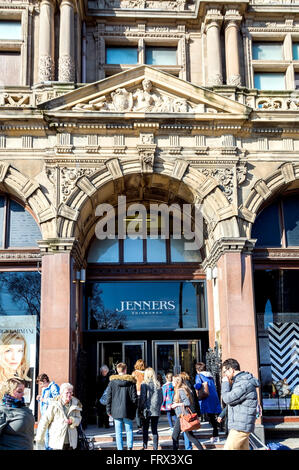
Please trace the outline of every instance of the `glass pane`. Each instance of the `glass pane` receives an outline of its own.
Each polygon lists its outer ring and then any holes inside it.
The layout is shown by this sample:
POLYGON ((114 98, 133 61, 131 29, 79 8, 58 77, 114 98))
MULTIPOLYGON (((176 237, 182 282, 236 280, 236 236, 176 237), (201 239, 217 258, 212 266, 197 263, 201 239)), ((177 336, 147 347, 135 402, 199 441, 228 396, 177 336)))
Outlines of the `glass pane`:
POLYGON ((189 250, 185 249, 185 243, 191 242, 191 240, 189 241, 184 238, 179 239, 175 239, 172 237, 170 238, 171 256, 171 262, 200 262, 201 260, 201 255, 199 250, 189 250))
POLYGON ((262 211, 257 217, 252 229, 252 238, 257 239, 256 246, 275 247, 281 247, 281 239, 279 219, 279 215, 278 202, 269 206, 262 211))
POLYGON ((151 263, 154 262, 166 262, 166 240, 159 238, 156 239, 148 237, 147 240, 147 262, 151 263))
POLYGON ((156 347, 156 358, 157 370, 157 374, 161 374, 162 378, 164 378, 168 371, 169 372, 176 372, 174 373, 178 372, 174 370, 175 362, 175 357, 174 344, 157 344, 156 347))
POLYGON ((179 361, 181 368, 181 370, 187 372, 190 377, 192 377, 191 378, 193 382, 194 378, 195 365, 198 359, 197 354, 197 352, 196 343, 191 341, 186 344, 187 343, 179 343, 179 361))
POLYGON ((284 90, 285 88, 285 77, 284 73, 255 73, 254 76, 254 87, 261 90, 284 90))
POLYGON ((95 263, 115 263, 119 262, 119 243, 117 239, 106 239, 102 240, 96 239, 92 242, 88 255, 88 262, 95 263))
POLYGON ((299 60, 299 43, 293 43, 292 47, 293 51, 293 59, 295 60, 299 60))
POLYGON ((133 372, 135 363, 139 359, 144 359, 143 356, 143 349, 141 344, 124 344, 124 361, 127 366, 127 371, 129 375, 133 372))
POLYGON ((12 315, 16 316, 21 315, 35 315, 39 316, 40 310, 40 300, 41 278, 40 273, 34 272, 0 272, 0 316, 3 315, 8 316, 12 315))
POLYGON ((143 262, 143 240, 139 238, 137 239, 126 238, 124 241, 124 262, 128 263, 131 262, 143 262))
POLYGON ((295 73, 295 78, 294 76, 295 80, 295 89, 299 89, 299 73, 295 73))
POLYGON ((282 60, 283 58, 283 51, 282 44, 280 43, 265 42, 263 43, 254 42, 252 46, 252 51, 253 59, 256 60, 282 60))
POLYGON ((146 47, 146 64, 155 65, 175 65, 177 64, 176 53, 176 48, 170 47, 146 47))
POLYGON ((103 359, 104 360, 100 361, 100 365, 105 364, 108 366, 111 371, 115 369, 116 364, 122 362, 122 343, 114 342, 112 343, 103 343, 103 359))
POLYGON ((204 282, 170 281, 157 282, 153 281, 144 281, 128 282, 117 281, 113 282, 87 282, 85 287, 86 297, 86 309, 88 313, 88 329, 120 329, 145 331, 150 330, 175 330, 181 328, 206 328, 205 317, 204 282))
POLYGON ((0 197, 0 247, 3 247, 3 239, 4 221, 4 212, 5 198, 1 196, 0 197))
POLYGON ((39 227, 33 218, 31 214, 27 211, 19 204, 12 200, 10 200, 10 217, 9 232, 8 243, 9 247, 32 247, 37 246, 37 240, 40 240, 42 237, 39 227), (22 228, 20 231, 20 227, 22 228))
POLYGON ((19 21, 0 21, 0 39, 13 40, 18 40, 22 39, 21 22, 19 21))
POLYGON ((287 246, 299 246, 299 199, 297 195, 293 197, 289 197, 283 200, 283 209, 286 238, 287 246))
POLYGON ((137 64, 138 62, 138 52, 136 47, 107 47, 106 50, 106 64, 137 64))
POLYGON ((7 51, 0 51, 0 59, 1 81, 1 86, 5 85, 10 86, 16 86, 21 84, 21 55, 19 52, 7 51))

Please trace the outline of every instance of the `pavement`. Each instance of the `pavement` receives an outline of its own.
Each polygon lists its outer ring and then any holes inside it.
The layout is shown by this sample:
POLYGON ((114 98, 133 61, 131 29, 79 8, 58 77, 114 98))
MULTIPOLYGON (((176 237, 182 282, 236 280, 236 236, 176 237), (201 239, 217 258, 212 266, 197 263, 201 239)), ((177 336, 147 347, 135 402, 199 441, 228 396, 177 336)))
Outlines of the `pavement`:
MULTIPOLYGON (((116 449, 114 428, 112 419, 109 429, 100 428, 96 425, 88 425, 85 431, 88 438, 93 439, 96 448, 100 450, 111 450, 116 449)), ((270 442, 278 442, 289 447, 292 450, 299 450, 299 435, 296 428, 290 426, 286 429, 282 430, 278 427, 277 432, 272 432, 266 438, 266 444, 270 442)), ((216 444, 212 444, 208 441, 212 435, 212 428, 208 422, 202 421, 200 430, 194 432, 197 437, 205 449, 210 450, 222 450, 226 437, 223 431, 219 431, 220 442, 216 444)), ((158 428, 159 440, 159 448, 162 450, 168 450, 172 449, 171 431, 168 424, 166 416, 162 415, 159 420, 158 428)), ((142 448, 142 434, 138 432, 135 421, 134 424, 134 449, 138 450, 142 448)), ((184 450, 184 441, 181 435, 180 444, 180 448, 184 450)), ((151 433, 149 433, 149 450, 152 444, 151 437, 151 433)), ((124 434, 124 443, 125 441, 125 432, 124 434)))

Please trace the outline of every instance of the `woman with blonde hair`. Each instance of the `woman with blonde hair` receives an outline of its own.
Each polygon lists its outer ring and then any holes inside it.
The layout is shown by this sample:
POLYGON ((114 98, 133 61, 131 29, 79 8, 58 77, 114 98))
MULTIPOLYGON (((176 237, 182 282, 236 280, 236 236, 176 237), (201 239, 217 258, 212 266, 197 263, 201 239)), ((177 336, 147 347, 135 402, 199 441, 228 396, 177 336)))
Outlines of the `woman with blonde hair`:
MULTIPOLYGON (((173 444, 173 450, 178 450, 179 446, 179 437, 181 432, 180 423, 180 415, 189 413, 187 412, 186 407, 190 408, 192 413, 196 413, 195 403, 191 389, 189 388, 184 379, 184 377, 179 374, 179 375, 174 376, 173 380, 174 386, 174 397, 172 407, 175 411, 177 418, 175 422, 172 436, 173 444)), ((202 445, 194 435, 192 431, 185 431, 188 440, 192 442, 198 450, 203 450, 202 445)))
POLYGON ((142 421, 143 423, 143 449, 147 449, 149 424, 151 424, 151 430, 153 437, 153 450, 158 450, 158 422, 161 411, 161 407, 163 400, 163 395, 161 386, 156 376, 154 369, 148 367, 144 373, 144 380, 141 385, 139 406, 139 410, 143 417, 142 421))
POLYGON ((0 382, 5 382, 9 378, 15 375, 25 380, 31 381, 32 380, 28 377, 29 365, 27 361, 27 344, 23 335, 14 329, 3 333, 0 338, 0 382))
POLYGON ((18 378, 12 377, 2 384, 3 397, 0 407, 0 450, 33 450, 34 432, 34 422, 35 420, 31 410, 25 405, 24 398, 25 382, 18 378))
MULTIPOLYGON (((138 359, 135 364, 134 367, 134 372, 133 370, 132 375, 136 380, 136 384, 138 400, 138 405, 139 403, 141 384, 144 379, 144 372, 146 368, 146 365, 143 359, 138 359)), ((136 415, 136 421, 138 429, 138 434, 142 433, 142 429, 141 418, 139 410, 139 406, 137 406, 136 415)))

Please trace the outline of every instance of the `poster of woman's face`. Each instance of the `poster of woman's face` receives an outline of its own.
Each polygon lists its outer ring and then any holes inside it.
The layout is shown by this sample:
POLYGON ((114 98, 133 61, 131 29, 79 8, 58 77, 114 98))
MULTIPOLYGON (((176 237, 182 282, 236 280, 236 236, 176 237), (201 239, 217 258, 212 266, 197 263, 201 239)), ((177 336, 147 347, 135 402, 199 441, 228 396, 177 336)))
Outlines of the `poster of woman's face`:
POLYGON ((36 316, 0 316, 0 384, 4 382, 10 377, 17 376, 26 381, 27 385, 24 397, 27 404, 33 409, 35 400, 34 399, 35 368, 36 356, 36 316))

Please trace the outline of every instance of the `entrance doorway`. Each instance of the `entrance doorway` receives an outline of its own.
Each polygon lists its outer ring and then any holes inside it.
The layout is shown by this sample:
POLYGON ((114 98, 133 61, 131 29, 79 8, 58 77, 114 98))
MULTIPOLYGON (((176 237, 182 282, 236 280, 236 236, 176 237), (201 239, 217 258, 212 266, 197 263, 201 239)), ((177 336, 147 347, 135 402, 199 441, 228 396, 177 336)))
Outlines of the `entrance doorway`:
POLYGON ((154 361, 154 367, 157 373, 161 374, 163 378, 167 372, 171 372, 177 374, 183 371, 187 372, 191 376, 193 375, 196 362, 198 362, 201 355, 201 344, 199 340, 183 340, 181 341, 153 341, 154 361))
POLYGON ((122 362, 126 363, 128 367, 128 373, 131 374, 134 369, 135 362, 139 359, 143 359, 148 365, 152 365, 156 372, 160 374, 164 380, 166 372, 172 372, 176 374, 184 371, 193 376, 195 363, 199 361, 201 356, 201 340, 171 340, 145 341, 106 341, 98 342, 98 364, 97 371, 104 363, 108 366, 110 370, 114 370, 117 363, 122 362), (147 351, 150 347, 149 355, 152 359, 149 364, 147 358, 147 351))
POLYGON ((143 359, 146 363, 146 354, 145 341, 128 341, 124 342, 118 341, 109 341, 105 342, 98 342, 98 366, 97 371, 104 363, 108 366, 110 370, 114 370, 117 363, 124 362, 127 366, 127 371, 130 375, 134 369, 134 363, 139 359, 143 359))

